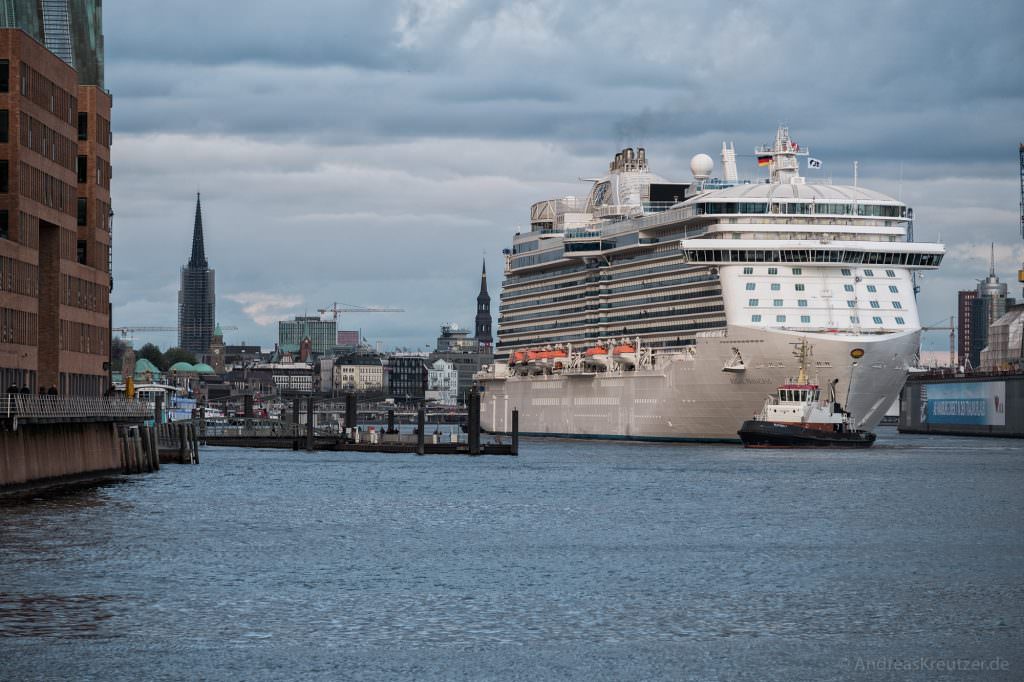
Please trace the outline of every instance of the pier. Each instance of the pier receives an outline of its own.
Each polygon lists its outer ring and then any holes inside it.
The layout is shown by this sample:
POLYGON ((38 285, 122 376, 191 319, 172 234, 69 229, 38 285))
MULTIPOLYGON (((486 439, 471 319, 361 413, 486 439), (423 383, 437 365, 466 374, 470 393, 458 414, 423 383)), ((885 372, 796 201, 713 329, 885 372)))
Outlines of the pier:
POLYGON ((8 393, 0 396, 0 494, 16 493, 50 487, 97 480, 120 475, 146 473, 158 470, 162 462, 198 463, 198 441, 190 424, 163 424, 152 426, 154 411, 144 402, 116 398, 72 397, 8 393))
POLYGON ((316 399, 294 400, 290 421, 253 419, 248 407, 244 423, 240 425, 207 424, 202 418, 193 420, 201 443, 211 446, 229 446, 251 448, 270 448, 315 451, 398 453, 465 455, 518 455, 518 411, 513 410, 511 435, 505 441, 499 436, 484 437, 480 425, 480 394, 472 390, 469 397, 468 416, 465 438, 455 431, 441 433, 436 424, 428 424, 425 409, 416 410, 415 433, 401 433, 396 426, 396 412, 388 409, 382 429, 362 430, 358 422, 359 411, 354 395, 347 396, 343 426, 339 428, 317 428, 315 423, 316 399), (427 433, 429 426, 435 426, 435 433, 427 433), (304 414, 305 424, 299 420, 304 414))

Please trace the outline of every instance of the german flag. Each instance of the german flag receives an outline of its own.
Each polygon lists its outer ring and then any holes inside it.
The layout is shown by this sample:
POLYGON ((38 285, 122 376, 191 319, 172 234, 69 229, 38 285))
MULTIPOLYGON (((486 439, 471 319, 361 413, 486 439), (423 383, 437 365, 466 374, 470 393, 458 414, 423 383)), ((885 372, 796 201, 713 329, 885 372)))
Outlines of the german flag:
POLYGON ((755 158, 757 159, 757 163, 758 167, 770 165, 772 157, 769 155, 759 155, 755 158))

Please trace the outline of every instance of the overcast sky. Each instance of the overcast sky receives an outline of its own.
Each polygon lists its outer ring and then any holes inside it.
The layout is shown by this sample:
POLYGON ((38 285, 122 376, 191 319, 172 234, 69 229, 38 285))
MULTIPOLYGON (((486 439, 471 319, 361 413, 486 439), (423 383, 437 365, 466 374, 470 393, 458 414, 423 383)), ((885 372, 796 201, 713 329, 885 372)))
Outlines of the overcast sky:
MULTIPOLYGON (((671 179, 689 180, 688 159, 700 151, 717 159, 722 140, 734 140, 740 156, 769 141, 780 123, 825 166, 816 176, 847 184, 858 159, 861 185, 900 196, 915 209, 918 241, 943 239, 949 252, 941 270, 924 278, 920 303, 925 324, 955 315, 955 292, 987 274, 989 241, 995 241, 997 274, 1020 296, 1015 273, 1024 255, 1019 230, 1018 144, 1024 136, 1024 2, 861 2, 501 2, 456 0, 253 2, 135 0, 104 5, 107 86, 114 95, 114 326, 175 324, 179 270, 189 257, 196 190, 202 191, 207 256, 216 273, 218 321, 238 327, 225 340, 272 346, 278 320, 339 302, 405 308, 405 313, 349 315, 341 323, 389 346, 431 347, 442 322, 472 325, 482 255, 487 257, 492 297, 497 301, 505 249, 535 200, 587 191, 577 178, 600 173, 618 148, 645 145, 652 171, 671 179)), ((945 349, 949 337, 931 332, 926 348, 945 349)), ((740 176, 756 177, 753 159, 740 157, 740 176)), ((177 339, 167 334, 137 337, 167 347, 177 339)))

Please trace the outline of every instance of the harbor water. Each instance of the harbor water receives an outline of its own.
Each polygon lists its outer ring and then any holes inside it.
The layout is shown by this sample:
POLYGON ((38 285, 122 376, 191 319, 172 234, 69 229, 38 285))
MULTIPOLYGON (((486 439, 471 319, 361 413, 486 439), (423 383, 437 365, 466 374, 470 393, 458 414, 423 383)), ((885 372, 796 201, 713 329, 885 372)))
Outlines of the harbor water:
POLYGON ((198 466, 166 466, 153 475, 0 505, 0 679, 759 679, 1024 679, 1024 443, 1014 440, 903 435, 883 426, 876 447, 863 451, 744 450, 740 447, 524 439, 519 457, 381 455, 204 448, 198 466))

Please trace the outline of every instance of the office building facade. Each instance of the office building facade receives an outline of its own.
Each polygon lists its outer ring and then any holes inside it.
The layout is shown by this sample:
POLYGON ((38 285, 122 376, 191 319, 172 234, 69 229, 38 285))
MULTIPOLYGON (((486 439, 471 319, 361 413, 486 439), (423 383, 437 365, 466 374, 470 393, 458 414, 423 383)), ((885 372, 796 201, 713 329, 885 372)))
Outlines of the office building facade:
POLYGON ((110 96, 102 88, 102 37, 99 20, 99 3, 31 3, 0 1, 0 383, 36 390, 55 386, 64 395, 101 395, 109 384, 110 320, 110 180, 110 96), (94 32, 93 49, 74 55, 74 37, 81 28, 74 17, 87 15, 93 23, 81 33, 94 32), (40 23, 44 4, 51 19, 55 15, 60 21, 40 23))

